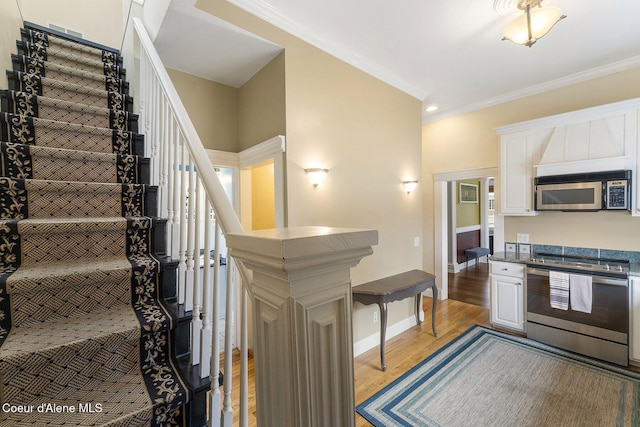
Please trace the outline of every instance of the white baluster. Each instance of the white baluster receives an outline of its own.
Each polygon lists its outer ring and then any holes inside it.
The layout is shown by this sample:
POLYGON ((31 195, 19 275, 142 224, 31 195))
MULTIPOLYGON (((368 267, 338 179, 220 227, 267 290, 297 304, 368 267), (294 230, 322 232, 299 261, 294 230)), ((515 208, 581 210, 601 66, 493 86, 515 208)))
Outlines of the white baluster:
MULTIPOLYGON (((210 376, 210 367, 212 339, 212 301, 214 297, 212 290, 211 259, 210 253, 211 251, 211 210, 209 202, 205 196, 204 205, 204 239, 205 243, 204 252, 204 263, 202 295, 202 321, 201 340, 200 377, 203 378, 210 376)), ((219 413, 219 406, 217 407, 218 412, 214 412, 215 407, 211 409, 213 413, 219 413)), ((214 277, 217 270, 214 265, 214 277)))
POLYGON ((240 427, 248 427, 248 413, 249 409, 248 398, 248 331, 248 321, 247 304, 248 294, 244 286, 240 286, 239 288, 241 295, 241 327, 240 368, 240 383, 239 422, 240 427))
MULTIPOLYGON (((165 107, 162 114, 163 117, 163 140, 167 142, 163 145, 162 154, 167 158, 168 166, 166 170, 167 174, 166 186, 167 196, 167 243, 167 254, 173 256, 173 242, 175 218, 175 214, 173 200, 175 196, 174 191, 174 183, 178 170, 178 162, 175 156, 175 150, 174 148, 177 143, 175 139, 175 134, 171 128, 170 130, 165 107)), ((163 108, 167 105, 163 103, 163 108)))
POLYGON ((196 179, 195 200, 195 223, 194 258, 194 276, 193 297, 192 320, 191 330, 192 338, 191 361, 192 365, 196 365, 200 363, 200 332, 202 328, 201 311, 202 284, 200 267, 201 229, 200 225, 202 219, 200 178, 196 179))
MULTIPOLYGON (((221 414, 221 397, 219 387, 217 387, 219 380, 219 369, 220 363, 218 334, 219 332, 219 294, 220 272, 220 241, 217 224, 215 224, 213 232, 214 238, 214 277, 211 301, 211 330, 213 335, 210 350, 210 356, 209 367, 206 372, 201 372, 201 378, 206 375, 210 376, 212 387, 210 394, 210 406, 212 414, 221 414)), ((205 360, 203 356, 203 366, 205 360)))
POLYGON ((187 224, 186 199, 186 189, 188 177, 187 164, 187 155, 186 143, 181 144, 181 164, 180 182, 181 184, 180 191, 179 228, 179 254, 178 277, 178 304, 185 304, 186 280, 187 265, 186 262, 187 257, 186 253, 187 249, 187 224))
MULTIPOLYGON (((233 303, 232 270, 231 260, 227 256, 226 275, 226 295, 225 318, 224 349, 224 379, 223 390, 224 394, 223 407, 221 415, 221 426, 226 427, 232 427, 233 423, 233 413, 231 393, 232 393, 232 384, 233 370, 232 366, 233 358, 233 337, 232 328, 234 316, 233 315, 233 303)), ((214 388, 217 384, 212 381, 214 388)))
POLYGON ((180 194, 182 173, 181 172, 184 166, 181 162, 181 147, 184 143, 184 138, 177 126, 172 125, 176 123, 171 115, 172 132, 172 136, 175 142, 173 148, 174 152, 173 157, 175 160, 175 167, 172 192, 173 196, 172 201, 173 205, 172 209, 174 214, 172 225, 172 232, 171 236, 172 242, 172 246, 170 254, 173 259, 177 259, 179 255, 180 230, 179 226, 180 204, 180 194))
MULTIPOLYGON (((170 174, 171 162, 168 155, 167 147, 170 142, 166 136, 166 132, 163 132, 158 138, 158 148, 157 150, 159 159, 158 162, 158 183, 160 191, 159 196, 161 209, 158 215, 163 218, 168 218, 167 202, 168 196, 168 189, 167 185, 168 181, 168 175, 170 174)), ((169 107, 165 99, 164 94, 160 94, 155 108, 160 117, 162 117, 163 111, 169 107)), ((165 123, 163 119, 161 123, 165 123)), ((170 244, 168 240, 166 244, 170 244)))
POLYGON ((187 234, 187 267, 186 278, 185 301, 185 310, 190 312, 193 308, 194 282, 194 258, 199 255, 195 251, 195 237, 196 233, 195 220, 195 215, 196 207, 195 202, 196 176, 193 162, 189 154, 189 174, 188 197, 188 211, 187 234))

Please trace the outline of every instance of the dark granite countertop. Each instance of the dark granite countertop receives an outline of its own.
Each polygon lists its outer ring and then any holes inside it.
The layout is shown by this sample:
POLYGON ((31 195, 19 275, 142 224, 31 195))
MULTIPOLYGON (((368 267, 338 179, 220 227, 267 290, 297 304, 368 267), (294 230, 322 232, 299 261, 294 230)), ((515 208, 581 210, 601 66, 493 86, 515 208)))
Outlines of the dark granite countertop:
MULTIPOLYGON (((499 252, 490 256, 489 260, 493 261, 510 262, 515 263, 526 264, 531 258, 531 254, 523 254, 512 252, 499 252)), ((629 274, 633 276, 640 276, 640 263, 630 263, 630 269, 629 274)))

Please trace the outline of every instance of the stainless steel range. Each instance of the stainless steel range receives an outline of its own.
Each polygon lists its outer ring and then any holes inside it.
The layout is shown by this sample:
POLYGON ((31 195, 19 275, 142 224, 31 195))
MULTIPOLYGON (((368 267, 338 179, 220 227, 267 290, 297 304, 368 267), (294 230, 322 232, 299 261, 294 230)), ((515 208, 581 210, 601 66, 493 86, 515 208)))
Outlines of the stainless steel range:
POLYGON ((527 336, 531 338, 551 345, 624 366, 628 365, 628 341, 629 319, 628 284, 629 260, 562 256, 550 254, 536 254, 527 264, 527 336))

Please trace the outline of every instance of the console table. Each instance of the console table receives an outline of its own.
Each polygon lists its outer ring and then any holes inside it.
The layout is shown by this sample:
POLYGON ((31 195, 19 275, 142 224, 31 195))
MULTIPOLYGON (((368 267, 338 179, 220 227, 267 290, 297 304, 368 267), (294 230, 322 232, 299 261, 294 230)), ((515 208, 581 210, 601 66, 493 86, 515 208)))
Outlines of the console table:
POLYGON ((380 346, 381 368, 385 372, 386 366, 384 352, 387 321, 387 303, 400 300, 410 297, 415 297, 415 313, 417 325, 421 324, 419 313, 421 308, 422 298, 422 292, 429 288, 433 290, 432 323, 432 328, 433 334, 437 337, 435 322, 435 318, 437 299, 437 288, 435 284, 435 276, 420 270, 412 270, 352 287, 353 301, 367 305, 372 304, 379 304, 381 316, 380 335, 380 346))

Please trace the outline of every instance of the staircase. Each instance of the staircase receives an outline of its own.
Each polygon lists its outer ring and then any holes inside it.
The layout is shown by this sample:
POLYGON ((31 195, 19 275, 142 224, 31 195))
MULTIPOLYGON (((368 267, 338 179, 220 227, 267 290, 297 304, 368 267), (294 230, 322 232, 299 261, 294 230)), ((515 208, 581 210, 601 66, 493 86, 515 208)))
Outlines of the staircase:
POLYGON ((157 217, 157 188, 150 185, 150 163, 144 156, 144 137, 137 133, 138 125, 118 51, 26 23, 12 59, 14 70, 8 71, 9 89, 1 92, 0 133, 0 371, 0 426, 48 425, 173 426, 206 424, 206 394, 209 389, 209 378, 200 379, 188 362, 191 314, 176 302, 176 262, 166 256, 166 220, 157 217))

